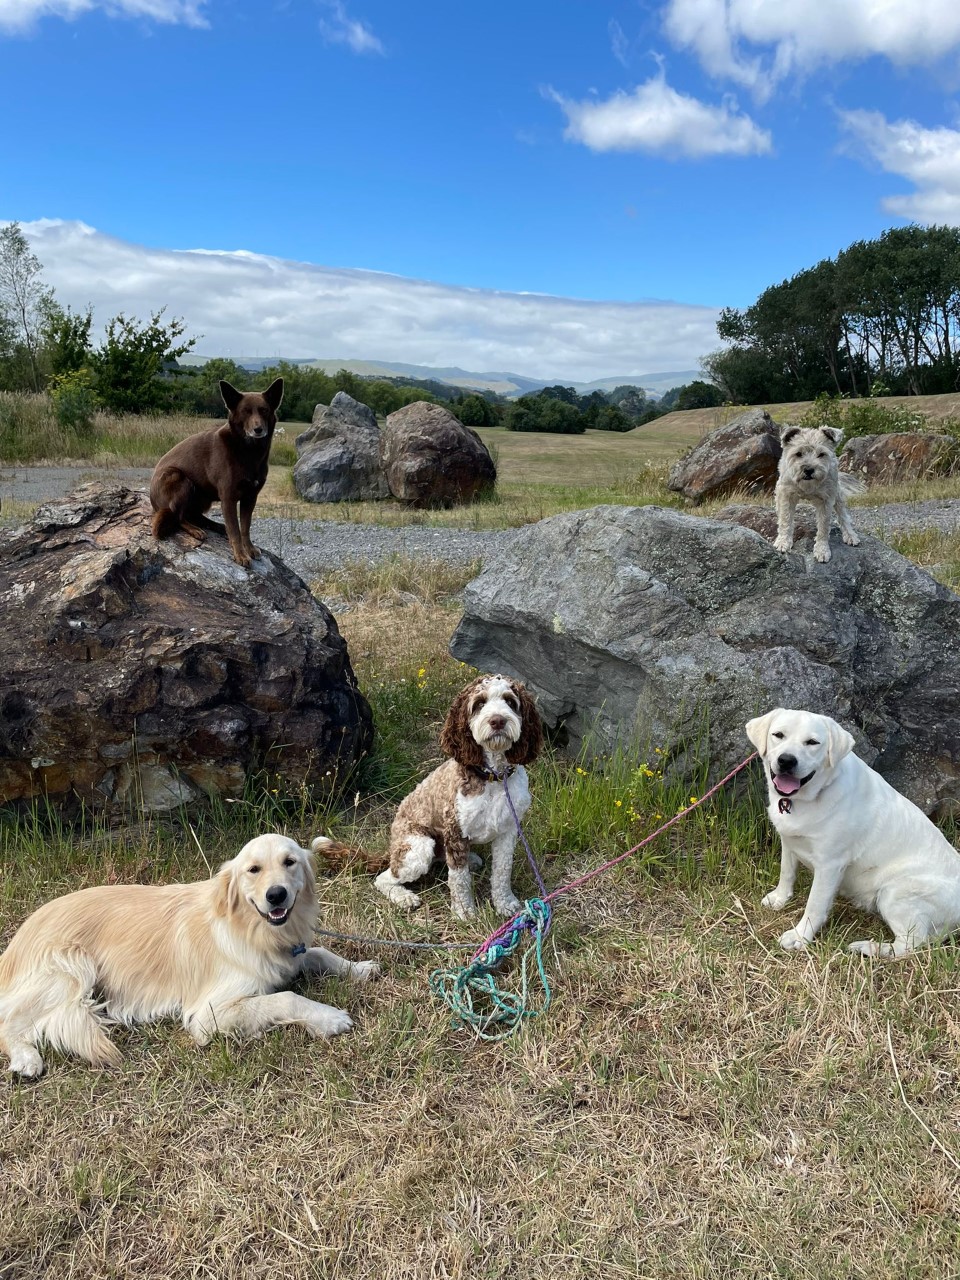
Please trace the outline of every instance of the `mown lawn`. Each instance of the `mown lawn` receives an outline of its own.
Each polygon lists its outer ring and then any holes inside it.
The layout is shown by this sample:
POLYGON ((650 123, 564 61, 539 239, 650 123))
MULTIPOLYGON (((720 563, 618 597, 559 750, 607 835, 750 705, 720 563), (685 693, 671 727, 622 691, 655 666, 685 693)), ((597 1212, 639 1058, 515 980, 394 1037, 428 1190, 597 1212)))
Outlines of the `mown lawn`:
MULTIPOLYGON (((554 1007, 509 1042, 490 1045, 455 1030, 426 985, 436 957, 383 950, 384 978, 370 987, 328 982, 321 998, 350 1008, 356 1031, 326 1045, 286 1031, 247 1045, 219 1042, 202 1051, 170 1025, 116 1033, 127 1058, 119 1072, 95 1072, 54 1055, 41 1082, 0 1086, 0 1277, 340 1278, 661 1277, 930 1277, 956 1274, 960 1044, 960 954, 951 943, 893 965, 847 956, 843 944, 882 926, 842 909, 808 956, 778 951, 782 920, 757 905, 775 878, 777 857, 757 780, 699 811, 659 844, 564 901, 546 950, 554 1007)), ((438 759, 437 725, 466 672, 447 654, 458 583, 436 571, 418 602, 398 604, 383 580, 337 581, 353 608, 339 619, 379 728, 379 745, 338 812, 320 812, 276 778, 210 813, 132 828, 69 830, 51 814, 0 825, 0 935, 5 941, 25 912, 52 895, 90 883, 199 877, 261 829, 282 829, 303 840, 321 830, 381 851, 395 800, 438 759)), ((614 758, 591 766, 550 755, 532 769, 535 803, 527 829, 552 886, 632 844, 690 798, 661 780, 654 749, 647 759, 614 758)), ((474 942, 494 925, 488 910, 471 926, 451 920, 441 879, 428 888, 423 909, 410 918, 394 911, 357 868, 332 868, 322 883, 323 925, 360 935, 474 942)), ((518 859, 516 888, 531 893, 531 875, 518 859)), ((342 943, 358 959, 370 951, 342 943)))

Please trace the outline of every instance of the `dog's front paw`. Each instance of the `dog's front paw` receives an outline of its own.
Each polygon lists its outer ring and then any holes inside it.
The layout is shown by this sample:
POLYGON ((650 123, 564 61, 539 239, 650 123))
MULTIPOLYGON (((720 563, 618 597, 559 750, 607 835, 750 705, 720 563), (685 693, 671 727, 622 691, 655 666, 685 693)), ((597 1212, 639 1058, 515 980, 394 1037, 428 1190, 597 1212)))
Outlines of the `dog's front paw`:
POLYGON ((761 906, 776 911, 780 911, 789 903, 791 895, 779 892, 775 889, 768 893, 761 901, 761 906))
POLYGON ((815 543, 813 552, 815 561, 825 563, 831 561, 831 552, 828 545, 820 543, 815 543))
POLYGON ((516 897, 512 896, 511 897, 498 900, 494 902, 494 908, 499 915, 505 918, 510 918, 520 913, 523 909, 523 905, 516 897))
POLYGON ((793 928, 781 935, 779 939, 779 944, 782 949, 790 951, 799 950, 804 950, 808 947, 809 943, 808 939, 801 933, 797 929, 793 928))
POLYGON ((233 553, 233 558, 237 564, 246 569, 250 568, 251 558, 245 551, 235 551, 233 553))
POLYGON ((353 1026, 352 1018, 345 1010, 324 1006, 317 1012, 306 1026, 308 1033, 315 1038, 328 1038, 345 1033, 351 1030, 353 1026))
POLYGON ((251 558, 256 559, 261 558, 261 551, 251 544, 248 546, 247 551, 251 558))
POLYGON ((792 550, 792 540, 781 534, 777 536, 773 543, 774 548, 780 552, 787 553, 792 550))
POLYGON ((842 535, 842 539, 845 544, 851 546, 859 546, 861 541, 858 535, 854 532, 844 532, 842 535))
POLYGON ((20 1046, 11 1051, 9 1071, 13 1074, 29 1079, 37 1078, 43 1073, 44 1067, 42 1057, 35 1048, 27 1046, 20 1046))
POLYGON ((380 976, 382 971, 378 962, 374 961, 367 961, 353 963, 349 972, 350 979, 354 981, 365 982, 376 978, 380 976))

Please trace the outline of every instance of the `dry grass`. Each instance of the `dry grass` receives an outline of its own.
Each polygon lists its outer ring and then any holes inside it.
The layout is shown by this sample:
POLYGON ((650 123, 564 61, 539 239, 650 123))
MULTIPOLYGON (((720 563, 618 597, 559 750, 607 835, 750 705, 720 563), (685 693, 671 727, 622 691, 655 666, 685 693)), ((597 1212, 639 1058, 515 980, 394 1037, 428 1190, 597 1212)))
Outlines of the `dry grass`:
MULTIPOLYGON (((119 1033, 127 1061, 118 1073, 98 1073, 54 1057, 46 1079, 0 1089, 0 1277, 235 1279, 268 1276, 398 1280, 571 1277, 717 1278, 936 1277, 956 1274, 960 1029, 956 1014, 958 952, 949 945, 896 965, 861 961, 842 952, 843 943, 879 925, 841 911, 810 956, 780 954, 774 941, 783 924, 757 906, 776 869, 770 834, 749 797, 720 812, 723 821, 683 831, 665 861, 628 865, 564 902, 548 951, 554 1009, 513 1041, 490 1047, 453 1030, 425 986, 432 960, 421 953, 386 953, 384 980, 368 988, 328 982, 323 998, 349 1006, 358 1023, 353 1034, 327 1045, 284 1031, 254 1043, 197 1049, 170 1026, 119 1033), (906 1100, 901 1095, 887 1043, 888 1029, 906 1100)), ((341 619, 363 685, 374 699, 378 722, 420 772, 434 762, 438 718, 464 674, 445 652, 456 610, 416 604, 384 611, 365 605, 341 619)), ((45 846, 23 829, 3 853, 0 905, 4 938, 26 910, 55 892, 119 875, 152 880, 206 874, 187 832, 95 833, 84 848, 54 827, 45 846)), ((323 884, 326 924, 351 932, 470 941, 487 932, 488 914, 469 927, 452 921, 439 882, 413 919, 394 912, 372 890, 367 877, 341 873, 323 884)), ((594 842, 570 831, 558 845, 546 842, 541 825, 561 766, 548 760, 536 770, 532 834, 553 880, 596 862, 594 842)), ((384 838, 391 807, 374 791, 357 809, 317 824, 372 847, 384 838)), ((244 833, 225 819, 198 828, 210 860, 227 855, 244 833)))
POLYGON ((480 572, 480 561, 476 560, 466 565, 452 565, 442 560, 396 554, 374 563, 363 560, 349 560, 310 585, 314 594, 328 601, 332 599, 348 604, 362 603, 380 609, 414 604, 424 606, 440 604, 459 596, 468 582, 480 572))

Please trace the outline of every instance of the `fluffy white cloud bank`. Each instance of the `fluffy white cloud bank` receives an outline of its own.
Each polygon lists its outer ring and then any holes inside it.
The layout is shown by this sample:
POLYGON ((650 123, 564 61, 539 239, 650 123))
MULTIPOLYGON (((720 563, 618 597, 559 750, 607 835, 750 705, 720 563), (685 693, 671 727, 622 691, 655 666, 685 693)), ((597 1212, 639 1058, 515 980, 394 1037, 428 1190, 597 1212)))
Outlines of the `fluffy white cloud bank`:
POLYGON ((841 125, 847 134, 847 152, 861 157, 864 152, 886 171, 900 176, 914 184, 916 191, 907 194, 887 197, 882 201, 884 209, 898 217, 923 223, 960 225, 960 131, 947 128, 928 129, 911 120, 889 122, 880 112, 848 111, 839 113, 841 125))
POLYGON ((770 133, 756 125, 749 117, 738 112, 732 102, 712 105, 681 93, 669 86, 661 74, 636 87, 632 93, 618 92, 606 99, 569 100, 550 90, 550 96, 562 107, 568 122, 564 135, 568 140, 582 143, 594 151, 641 151, 673 157, 698 159, 708 156, 766 154, 772 149, 770 133))
POLYGON ((960 46, 960 4, 955 0, 923 0, 922 4, 904 0, 755 0, 668 0, 663 13, 665 32, 675 45, 692 50, 709 74, 730 79, 752 88, 760 97, 768 95, 775 83, 794 71, 808 71, 818 65, 881 56, 900 66, 930 65, 942 59, 960 46))
POLYGON ((23 32, 30 31, 41 18, 52 17, 73 20, 98 9, 110 16, 145 19, 163 23, 180 23, 198 27, 207 25, 203 12, 206 0, 0 0, 0 31, 23 32))
POLYGON ((585 381, 606 376, 694 368, 700 355, 716 347, 716 309, 664 301, 603 302, 455 287, 364 270, 331 268, 244 252, 153 249, 116 239, 78 222, 44 220, 22 225, 60 301, 77 309, 92 303, 98 325, 120 311, 142 317, 162 306, 188 320, 190 334, 203 334, 197 350, 205 354, 395 360, 437 366, 455 365, 478 372, 507 371, 538 377, 585 381))

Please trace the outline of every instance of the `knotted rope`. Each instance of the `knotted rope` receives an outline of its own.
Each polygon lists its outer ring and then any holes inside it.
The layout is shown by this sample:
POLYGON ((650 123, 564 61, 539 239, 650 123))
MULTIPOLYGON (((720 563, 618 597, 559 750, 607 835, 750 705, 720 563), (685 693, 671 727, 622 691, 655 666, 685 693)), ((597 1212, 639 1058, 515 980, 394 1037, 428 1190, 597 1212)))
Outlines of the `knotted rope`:
POLYGON ((552 997, 543 959, 543 945, 553 921, 552 903, 562 895, 576 889, 636 853, 707 801, 758 757, 755 751, 694 802, 688 805, 629 850, 549 893, 516 812, 505 775, 501 779, 507 800, 541 896, 527 900, 520 912, 488 936, 466 964, 455 968, 433 970, 429 979, 431 990, 452 1010, 454 1028, 469 1028, 481 1039, 493 1041, 508 1038, 522 1023, 549 1011, 552 997), (520 988, 518 992, 502 991, 497 984, 494 972, 502 962, 515 954, 525 939, 531 937, 534 948, 525 950, 520 963, 520 988), (530 954, 535 959, 537 975, 543 992, 538 1007, 531 1007, 530 954))

